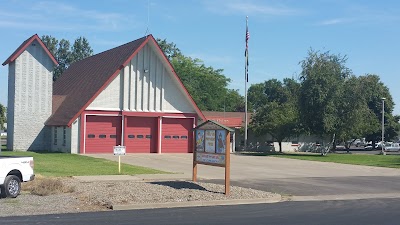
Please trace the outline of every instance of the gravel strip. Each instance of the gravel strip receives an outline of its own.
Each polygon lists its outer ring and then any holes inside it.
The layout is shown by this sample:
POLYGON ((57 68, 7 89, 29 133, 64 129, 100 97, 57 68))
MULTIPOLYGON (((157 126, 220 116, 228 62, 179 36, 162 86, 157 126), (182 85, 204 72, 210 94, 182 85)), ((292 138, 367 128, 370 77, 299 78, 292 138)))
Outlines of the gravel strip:
POLYGON ((69 213, 91 211, 110 210, 113 205, 121 205, 151 203, 183 202, 194 201, 228 200, 237 199, 255 199, 262 198, 266 199, 277 196, 275 194, 241 187, 231 186, 231 192, 229 196, 225 196, 223 185, 198 182, 196 183, 188 181, 160 181, 148 182, 126 181, 107 181, 85 182, 70 178, 67 178, 62 180, 65 185, 74 187, 75 193, 53 195, 49 196, 37 196, 29 194, 23 194, 14 199, 0 199, 0 217, 9 216, 31 215, 44 214, 69 213))
MULTIPOLYGON (((81 204, 81 201, 73 194, 62 194, 47 196, 40 196, 32 195, 27 193, 23 193, 14 199, 10 198, 0 199, 0 217, 11 216, 35 215, 46 214, 73 213, 89 211, 93 211, 96 210, 95 207, 87 207, 81 204)), ((99 206, 97 210, 102 210, 99 206)))

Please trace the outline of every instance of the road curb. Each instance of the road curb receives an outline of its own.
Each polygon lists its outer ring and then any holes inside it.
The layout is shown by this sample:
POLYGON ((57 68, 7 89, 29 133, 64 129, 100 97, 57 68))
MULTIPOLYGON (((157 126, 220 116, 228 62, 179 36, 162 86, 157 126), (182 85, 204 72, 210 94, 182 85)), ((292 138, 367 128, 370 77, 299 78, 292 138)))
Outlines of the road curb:
POLYGON ((112 205, 112 210, 125 210, 144 209, 167 208, 174 208, 189 207, 212 206, 233 205, 252 204, 256 204, 275 203, 280 202, 282 198, 280 194, 274 194, 271 198, 253 199, 241 199, 225 200, 203 201, 180 202, 155 203, 141 204, 118 205, 112 205))
POLYGON ((334 195, 330 195, 310 196, 293 196, 287 197, 286 201, 323 201, 344 200, 355 200, 368 199, 389 198, 400 198, 400 193, 383 193, 381 194, 352 194, 334 195))

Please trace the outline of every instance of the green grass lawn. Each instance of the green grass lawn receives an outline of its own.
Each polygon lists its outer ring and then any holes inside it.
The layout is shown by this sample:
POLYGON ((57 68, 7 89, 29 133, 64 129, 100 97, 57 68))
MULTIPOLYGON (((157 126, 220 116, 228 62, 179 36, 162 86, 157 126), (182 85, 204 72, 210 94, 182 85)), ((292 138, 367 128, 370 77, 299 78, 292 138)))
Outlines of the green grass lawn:
POLYGON ((346 164, 362 165, 371 166, 386 167, 393 168, 400 168, 400 155, 378 155, 356 154, 338 154, 330 153, 326 156, 321 156, 320 154, 294 153, 285 153, 281 154, 277 153, 249 153, 249 155, 271 156, 273 157, 290 158, 295 159, 316 161, 327 162, 341 163, 346 164))
MULTIPOLYGON (((114 175, 118 174, 118 162, 109 161, 109 160, 95 158, 81 155, 62 153, 45 153, 23 152, 2 151, 1 155, 18 156, 30 156, 34 157, 34 162, 35 166, 34 168, 35 174, 39 174, 45 176, 73 176, 96 175, 114 175)), ((165 172, 147 168, 125 164, 121 163, 121 174, 127 175, 144 174, 154 174, 165 173, 165 172)))

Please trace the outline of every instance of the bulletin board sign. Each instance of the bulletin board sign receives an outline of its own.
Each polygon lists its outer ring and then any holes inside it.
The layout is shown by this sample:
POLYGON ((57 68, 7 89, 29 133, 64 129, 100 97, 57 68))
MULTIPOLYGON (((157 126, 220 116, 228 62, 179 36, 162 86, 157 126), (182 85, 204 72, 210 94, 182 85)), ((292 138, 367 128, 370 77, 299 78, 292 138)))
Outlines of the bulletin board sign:
POLYGON ((197 180, 197 164, 201 164, 213 166, 224 167, 225 169, 225 194, 228 195, 229 194, 230 172, 230 134, 233 130, 218 123, 211 120, 209 120, 194 128, 195 136, 195 141, 193 155, 193 181, 196 182, 197 180))

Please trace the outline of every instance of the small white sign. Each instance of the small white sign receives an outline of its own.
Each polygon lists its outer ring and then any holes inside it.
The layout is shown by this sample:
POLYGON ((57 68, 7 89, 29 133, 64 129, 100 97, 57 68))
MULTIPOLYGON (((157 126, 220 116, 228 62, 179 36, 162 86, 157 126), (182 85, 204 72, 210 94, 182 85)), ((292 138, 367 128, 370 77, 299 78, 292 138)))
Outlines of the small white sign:
POLYGON ((114 155, 126 155, 126 147, 124 146, 114 146, 114 155))

